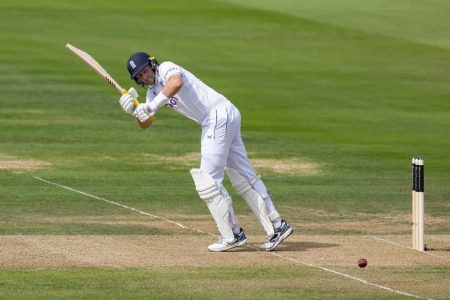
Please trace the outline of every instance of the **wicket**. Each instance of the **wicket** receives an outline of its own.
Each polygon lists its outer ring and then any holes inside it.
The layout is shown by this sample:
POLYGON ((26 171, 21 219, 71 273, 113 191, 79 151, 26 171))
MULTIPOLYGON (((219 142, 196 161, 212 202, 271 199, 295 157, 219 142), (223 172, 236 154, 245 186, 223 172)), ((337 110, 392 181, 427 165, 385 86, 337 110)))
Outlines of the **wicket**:
POLYGON ((424 160, 419 157, 413 157, 412 160, 412 239, 413 249, 420 251, 425 251, 424 236, 424 160))

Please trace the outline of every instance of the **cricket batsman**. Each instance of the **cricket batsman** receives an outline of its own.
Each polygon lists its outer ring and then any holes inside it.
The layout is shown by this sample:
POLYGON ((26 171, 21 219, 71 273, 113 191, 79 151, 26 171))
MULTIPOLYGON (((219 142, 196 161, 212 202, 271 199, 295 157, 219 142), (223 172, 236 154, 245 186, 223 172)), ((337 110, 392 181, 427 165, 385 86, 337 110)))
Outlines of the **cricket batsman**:
POLYGON ((133 88, 129 88, 128 93, 121 95, 120 104, 125 112, 135 117, 141 128, 148 128, 153 123, 153 117, 161 107, 165 106, 198 123, 201 127, 201 159, 200 168, 189 170, 200 198, 204 200, 217 226, 221 236, 216 242, 208 246, 208 251, 219 252, 245 245, 247 241, 246 235, 240 226, 232 207, 232 200, 222 183, 226 172, 236 192, 243 197, 260 222, 267 235, 267 241, 260 246, 260 250, 269 251, 274 249, 293 232, 292 227, 284 220, 280 216, 275 208, 269 192, 263 182, 257 175, 247 156, 246 150, 241 137, 241 115, 237 108, 225 97, 204 83, 187 70, 171 62, 164 62, 159 64, 155 58, 144 52, 138 52, 130 56, 127 62, 127 68, 131 78, 138 84, 147 89, 146 100, 135 108, 133 98, 138 98, 138 92, 133 88))

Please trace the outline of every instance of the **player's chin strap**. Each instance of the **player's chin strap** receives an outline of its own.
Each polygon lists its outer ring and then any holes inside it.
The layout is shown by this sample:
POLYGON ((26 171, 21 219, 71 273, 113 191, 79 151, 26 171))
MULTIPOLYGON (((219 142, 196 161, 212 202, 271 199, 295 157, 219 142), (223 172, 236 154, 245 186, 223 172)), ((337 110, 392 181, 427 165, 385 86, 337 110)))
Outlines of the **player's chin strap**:
POLYGON ((260 179, 256 177, 251 181, 249 181, 236 170, 231 168, 227 168, 226 171, 229 178, 231 182, 233 187, 239 195, 243 197, 264 228, 268 236, 274 236, 274 228, 272 222, 273 221, 280 218, 279 214, 274 210, 270 212, 265 202, 265 198, 270 196, 266 193, 261 193, 257 192, 254 188, 254 184, 260 179))
POLYGON ((149 86, 150 85, 146 84, 140 80, 138 79, 135 80, 137 84, 144 88, 148 88, 149 86))
POLYGON ((214 179, 207 173, 199 169, 191 169, 190 172, 192 176, 198 193, 200 198, 204 200, 217 225, 219 231, 226 242, 230 242, 234 240, 234 235, 232 229, 232 222, 230 213, 231 205, 231 197, 223 197, 220 192, 220 185, 214 181, 214 179))

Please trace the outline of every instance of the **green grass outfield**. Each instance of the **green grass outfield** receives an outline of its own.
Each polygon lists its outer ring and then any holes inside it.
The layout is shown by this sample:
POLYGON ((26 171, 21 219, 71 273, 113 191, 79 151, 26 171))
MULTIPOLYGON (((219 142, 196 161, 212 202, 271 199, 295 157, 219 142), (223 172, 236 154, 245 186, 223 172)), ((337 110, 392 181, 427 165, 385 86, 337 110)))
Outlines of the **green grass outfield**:
MULTIPOLYGON (((442 259, 442 266, 430 265, 425 259, 410 267, 381 264, 361 275, 368 281, 425 298, 449 299, 450 165, 450 4, 445 0, 339 1, 236 1, 110 1, 2 0, 0 4, 0 168, 0 232, 1 236, 101 236, 146 235, 160 237, 189 236, 195 233, 145 225, 145 218, 127 210, 39 181, 37 177, 134 208, 183 223, 194 220, 211 225, 206 206, 199 200, 188 171, 193 165, 156 158, 179 157, 199 151, 200 128, 193 122, 163 108, 158 114, 157 121, 150 130, 140 130, 120 108, 117 92, 63 46, 68 42, 90 53, 126 88, 132 85, 125 68, 125 61, 132 52, 143 50, 153 53, 161 61, 171 60, 185 67, 232 101, 241 110, 243 138, 251 159, 305 162, 316 165, 319 170, 313 174, 283 174, 262 169, 261 174, 272 193, 279 211, 294 225, 296 238, 302 240, 302 235, 361 236, 384 232, 356 226, 357 222, 387 223, 390 232, 409 247, 408 217, 411 211, 411 158, 417 154, 425 159, 426 234, 438 242, 430 245, 442 259), (41 168, 18 171, 5 163, 11 160, 28 163, 41 162, 41 168), (434 278, 436 292, 415 286, 430 284, 427 278, 434 278), (87 222, 112 217, 112 223, 87 222), (144 223, 117 222, 138 219, 144 223), (399 279, 406 275, 407 285, 399 279)), ((12 262, 0 264, 0 299, 133 299, 300 299, 340 298, 345 299, 405 299, 409 297, 344 279, 322 270, 283 261, 280 266, 265 266, 263 255, 261 264, 242 267, 192 266, 176 267, 48 266, 18 266, 12 262)), ((238 215, 249 216, 252 226, 258 228, 248 209, 230 189, 238 215)), ((211 237, 206 236, 200 249, 204 250, 211 237)), ((346 273, 351 267, 341 266, 340 272, 346 273)))

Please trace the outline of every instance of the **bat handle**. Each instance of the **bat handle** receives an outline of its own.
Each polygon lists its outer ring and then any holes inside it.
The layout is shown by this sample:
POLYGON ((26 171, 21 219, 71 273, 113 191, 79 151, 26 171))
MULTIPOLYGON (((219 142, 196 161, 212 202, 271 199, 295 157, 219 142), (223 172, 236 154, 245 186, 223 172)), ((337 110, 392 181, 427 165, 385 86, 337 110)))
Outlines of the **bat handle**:
MULTIPOLYGON (((134 98, 133 97, 133 102, 135 107, 136 107, 140 104, 138 100, 134 98)), ((150 124, 154 122, 155 121, 155 117, 153 116, 149 118, 149 120, 150 124)), ((129 93, 128 92, 128 91, 124 89, 120 92, 123 94, 129 93)))
MULTIPOLYGON (((133 97, 133 102, 135 107, 136 107, 140 104, 138 100, 134 98, 133 97)), ((128 91, 124 89, 123 89, 121 93, 124 94, 128 93, 128 91)))

